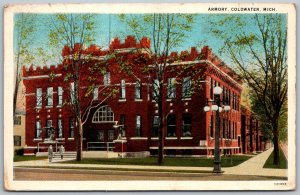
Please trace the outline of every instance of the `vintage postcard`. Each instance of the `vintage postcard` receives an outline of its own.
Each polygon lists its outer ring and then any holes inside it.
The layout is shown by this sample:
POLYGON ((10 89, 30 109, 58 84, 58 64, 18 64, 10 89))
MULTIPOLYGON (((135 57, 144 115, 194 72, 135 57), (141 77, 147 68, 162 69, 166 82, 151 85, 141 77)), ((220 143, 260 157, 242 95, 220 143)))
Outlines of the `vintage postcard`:
POLYGON ((7 5, 4 9, 4 143, 4 186, 6 190, 21 191, 50 191, 59 190, 90 191, 207 190, 292 190, 296 188, 295 118, 296 114, 296 13, 294 4, 212 4, 208 3, 168 4, 73 4, 7 5))

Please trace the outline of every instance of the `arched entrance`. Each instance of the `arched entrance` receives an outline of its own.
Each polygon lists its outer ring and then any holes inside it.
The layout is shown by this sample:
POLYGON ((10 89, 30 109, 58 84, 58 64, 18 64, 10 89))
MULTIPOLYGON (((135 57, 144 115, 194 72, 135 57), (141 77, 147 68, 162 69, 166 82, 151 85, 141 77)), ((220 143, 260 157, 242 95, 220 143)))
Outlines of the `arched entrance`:
POLYGON ((113 141, 116 137, 117 133, 113 127, 115 123, 114 118, 114 114, 111 108, 107 105, 103 105, 96 109, 94 113, 90 119, 88 124, 84 127, 85 129, 84 137, 86 138, 86 149, 89 150, 113 150, 113 141))

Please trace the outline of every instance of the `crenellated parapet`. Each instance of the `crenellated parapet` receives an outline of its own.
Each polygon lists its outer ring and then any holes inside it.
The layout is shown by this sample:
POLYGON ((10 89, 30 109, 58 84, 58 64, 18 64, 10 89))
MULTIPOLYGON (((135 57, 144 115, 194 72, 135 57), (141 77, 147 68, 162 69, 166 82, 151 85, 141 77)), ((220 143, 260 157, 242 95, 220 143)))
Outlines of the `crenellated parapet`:
POLYGON ((54 66, 56 65, 46 66, 36 66, 32 65, 28 67, 29 66, 23 66, 22 73, 23 73, 23 77, 36 76, 43 75, 56 74, 60 74, 62 72, 63 66, 63 65, 59 64, 61 65, 54 66))
MULTIPOLYGON (((90 59, 103 60, 110 53, 115 52, 119 52, 123 54, 128 53, 131 55, 144 55, 146 54, 130 52, 136 49, 150 49, 151 45, 150 38, 144 37, 139 41, 136 40, 134 36, 128 36, 122 41, 116 37, 111 42, 108 49, 104 49, 92 43, 88 48, 78 43, 75 43, 72 48, 69 46, 64 46, 61 53, 63 58, 67 60, 71 58, 75 57, 76 54, 80 55, 82 59, 90 59)), ((236 74, 234 70, 227 65, 217 56, 216 56, 208 46, 204 46, 200 52, 194 46, 189 50, 181 51, 180 53, 176 52, 171 52, 167 58, 168 63, 173 63, 188 62, 197 61, 201 63, 205 62, 210 63, 235 80, 239 83, 241 83, 240 77, 236 74)), ((57 74, 62 73, 63 65, 53 66, 43 66, 45 67, 35 66, 31 65, 30 67, 23 67, 23 75, 24 77, 28 76, 43 75, 52 73, 57 74)), ((149 55, 146 62, 151 64, 151 57, 149 55)), ((161 57, 161 62, 167 57, 163 56, 161 57)), ((129 59, 133 57, 128 56, 129 59)), ((145 61, 142 62, 145 63, 145 61)))
POLYGON ((225 73, 227 74, 239 83, 240 83, 241 85, 242 81, 239 75, 231 68, 221 60, 218 56, 213 53, 211 49, 207 46, 204 46, 201 51, 202 56, 201 59, 204 60, 210 61, 212 63, 225 73))

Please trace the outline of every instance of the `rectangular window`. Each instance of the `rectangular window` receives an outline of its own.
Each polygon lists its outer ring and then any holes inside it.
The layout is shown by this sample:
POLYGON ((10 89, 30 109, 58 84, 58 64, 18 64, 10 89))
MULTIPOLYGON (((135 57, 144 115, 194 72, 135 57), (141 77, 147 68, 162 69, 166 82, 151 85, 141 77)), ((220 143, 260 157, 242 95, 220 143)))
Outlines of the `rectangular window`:
POLYGON ((167 91, 167 98, 172 99, 176 98, 176 82, 175 78, 168 78, 167 91))
POLYGON ((70 129, 69 136, 70 138, 74 138, 74 134, 75 124, 75 119, 74 118, 70 118, 70 129))
POLYGON ((50 136, 55 132, 52 132, 53 128, 52 124, 52 120, 47 120, 46 123, 46 137, 49 138, 50 138, 50 136))
POLYGON ((159 116, 154 116, 153 119, 152 136, 155 137, 159 136, 158 135, 159 128, 159 124, 160 120, 159 122, 159 116))
POLYGON ((223 104, 227 104, 225 102, 225 87, 223 85, 222 90, 222 98, 223 104))
POLYGON ((108 141, 111 142, 114 140, 114 130, 109 130, 108 133, 108 141))
POLYGON ((42 107, 42 88, 37 88, 36 91, 36 107, 42 107))
POLYGON ((48 87, 47 90, 47 106, 53 106, 53 87, 48 87))
POLYGON ((21 125, 21 116, 15 116, 14 119, 14 125, 21 125))
POLYGON ((120 132, 122 137, 125 137, 126 134, 125 129, 125 115, 120 115, 120 132))
POLYGON ((70 93, 71 103, 74 103, 75 101, 75 91, 74 82, 71 82, 70 85, 70 93))
POLYGON ((110 85, 110 72, 106 72, 104 75, 104 81, 103 81, 105 86, 110 85))
POLYGON ((57 130, 58 130, 57 134, 58 132, 58 138, 62 138, 63 136, 63 130, 62 119, 58 119, 57 130))
POLYGON ((191 97, 191 77, 185 77, 183 78, 182 91, 182 96, 183 98, 187 98, 191 97))
POLYGON ((120 95, 120 99, 125 99, 126 97, 126 85, 125 80, 121 80, 120 95))
POLYGON ((104 140, 104 130, 100 130, 99 132, 98 130, 98 134, 97 137, 98 141, 103 142, 104 140))
POLYGON ((41 137, 41 133, 42 129, 41 126, 41 122, 42 121, 38 120, 36 122, 36 131, 35 136, 36 138, 40 138, 41 137))
POLYGON ((95 87, 93 90, 93 100, 95 100, 93 101, 98 100, 98 87, 95 87))
POLYGON ((61 106, 62 106, 63 102, 63 88, 62 87, 58 87, 58 105, 61 106))
POLYGON ((167 137, 176 137, 176 115, 172 114, 168 116, 167 119, 167 137))
POLYGON ((210 123, 210 137, 212 137, 213 139, 214 135, 214 118, 213 117, 215 116, 211 115, 211 116, 210 120, 211 118, 210 123))
POLYGON ((192 116, 189 114, 184 114, 182 118, 182 136, 185 137, 191 137, 192 133, 191 135, 192 120, 192 116))
POLYGON ((232 98, 231 99, 232 94, 230 90, 227 92, 229 92, 228 96, 229 94, 229 98, 228 102, 229 100, 228 105, 230 105, 231 108, 232 106, 232 102, 231 104, 232 98))
POLYGON ((153 83, 153 87, 152 85, 153 91, 153 95, 152 93, 153 100, 158 100, 159 94, 159 89, 160 87, 158 79, 155 79, 153 83))
POLYGON ((235 101, 236 98, 234 92, 233 95, 233 109, 236 110, 236 99, 235 101))
POLYGON ((141 129, 142 131, 141 126, 141 117, 142 116, 138 115, 136 117, 136 136, 139 137, 141 136, 141 129))
POLYGON ((21 146, 21 136, 19 136, 15 135, 14 138, 14 146, 21 146))
POLYGON ((231 125, 231 121, 228 121, 228 125, 229 127, 228 131, 229 135, 228 138, 231 139, 232 137, 231 138, 232 134, 231 132, 232 130, 231 126, 232 127, 231 125))
POLYGON ((214 87, 214 82, 212 78, 210 80, 210 99, 214 99, 213 89, 214 87))
POLYGON ((222 138, 227 138, 225 137, 226 133, 225 135, 226 131, 226 127, 225 129, 226 121, 224 118, 222 121, 222 127, 223 125, 222 130, 222 136, 223 134, 222 138))
POLYGON ((135 99, 141 99, 141 86, 140 82, 136 82, 135 87, 135 99))

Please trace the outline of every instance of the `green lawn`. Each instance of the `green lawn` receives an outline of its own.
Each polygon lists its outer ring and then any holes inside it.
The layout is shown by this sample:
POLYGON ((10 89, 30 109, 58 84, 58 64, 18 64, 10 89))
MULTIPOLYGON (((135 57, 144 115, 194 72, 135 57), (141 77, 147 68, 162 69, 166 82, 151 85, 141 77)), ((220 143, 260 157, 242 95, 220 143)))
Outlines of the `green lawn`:
POLYGON ((25 161, 38 160, 45 159, 49 158, 46 156, 37 156, 39 157, 33 156, 23 156, 15 155, 13 160, 14 162, 25 161))
POLYGON ((264 168, 270 168, 283 169, 287 169, 287 161, 281 149, 279 150, 280 164, 278 165, 274 165, 273 163, 274 153, 273 151, 267 160, 264 165, 264 168))
MULTIPOLYGON (((110 159, 104 158, 100 158, 94 159, 90 158, 86 158, 79 162, 74 160, 75 161, 67 161, 61 163, 85 164, 100 164, 121 165, 140 165, 151 166, 158 165, 157 162, 157 158, 153 157, 149 157, 147 158, 109 158, 110 159)), ((177 166, 198 167, 212 167, 213 165, 213 159, 211 158, 183 158, 169 157, 164 159, 164 166, 177 166)), ((237 155, 233 155, 231 161, 230 157, 222 157, 221 164, 222 167, 228 167, 235 166, 252 157, 249 156, 237 155)))

